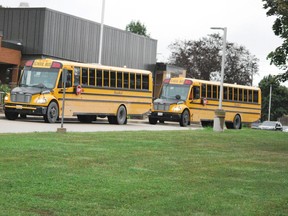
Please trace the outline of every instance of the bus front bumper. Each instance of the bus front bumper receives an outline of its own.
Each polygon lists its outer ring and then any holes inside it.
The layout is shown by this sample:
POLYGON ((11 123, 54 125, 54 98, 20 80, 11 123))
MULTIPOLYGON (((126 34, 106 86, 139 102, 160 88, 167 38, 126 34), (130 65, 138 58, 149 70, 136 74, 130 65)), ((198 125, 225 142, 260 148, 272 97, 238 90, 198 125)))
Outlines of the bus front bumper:
POLYGON ((168 121, 179 122, 181 118, 181 114, 177 113, 165 112, 151 112, 149 116, 149 118, 153 118, 161 121, 168 121))
POLYGON ((37 106, 38 107, 34 106, 16 105, 5 104, 4 107, 4 111, 7 112, 15 112, 20 114, 31 115, 37 115, 42 116, 46 114, 47 112, 47 107, 37 106))

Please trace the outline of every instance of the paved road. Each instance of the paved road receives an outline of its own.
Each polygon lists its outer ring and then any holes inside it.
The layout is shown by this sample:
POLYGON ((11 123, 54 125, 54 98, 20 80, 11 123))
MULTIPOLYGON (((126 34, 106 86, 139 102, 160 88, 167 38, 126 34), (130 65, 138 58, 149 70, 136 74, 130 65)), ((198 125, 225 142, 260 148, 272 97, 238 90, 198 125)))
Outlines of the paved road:
MULTIPOLYGON (((176 130, 192 130, 199 129, 199 126, 180 127, 178 123, 167 123, 163 124, 151 125, 148 123, 148 119, 142 120, 128 120, 128 123, 125 125, 113 125, 109 124, 107 119, 99 119, 92 123, 81 123, 75 118, 71 118, 69 119, 65 119, 63 127, 66 128, 66 132, 89 132, 112 131, 153 131, 176 130)), ((14 121, 12 121, 5 119, 4 115, 0 113, 0 133, 16 133, 39 132, 56 132, 57 128, 61 128, 61 123, 49 124, 44 122, 42 117, 29 117, 29 116, 25 119, 20 118, 14 121)))

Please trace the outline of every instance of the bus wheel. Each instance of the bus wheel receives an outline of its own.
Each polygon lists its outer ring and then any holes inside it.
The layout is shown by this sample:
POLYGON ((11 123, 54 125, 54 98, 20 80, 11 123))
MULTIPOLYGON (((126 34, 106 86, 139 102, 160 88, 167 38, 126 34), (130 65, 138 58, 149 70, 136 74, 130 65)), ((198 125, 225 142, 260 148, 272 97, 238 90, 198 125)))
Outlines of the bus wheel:
POLYGON ((186 111, 185 109, 181 115, 181 117, 180 122, 179 122, 181 127, 186 127, 189 123, 189 112, 186 108, 186 111))
POLYGON ((242 127, 241 119, 240 115, 236 115, 234 118, 233 123, 233 128, 236 129, 241 129, 242 127))
POLYGON ((57 121, 58 117, 58 107, 56 103, 55 102, 51 102, 48 107, 47 110, 46 116, 45 114, 44 117, 44 121, 47 123, 55 123, 57 121))
POLYGON ((116 117, 116 124, 122 125, 127 123, 127 113, 126 109, 122 104, 118 109, 116 117))
POLYGON ((158 119, 149 117, 149 123, 154 125, 157 124, 158 119))
POLYGON ((9 120, 14 120, 18 118, 18 113, 17 112, 13 112, 5 111, 5 117, 9 120))

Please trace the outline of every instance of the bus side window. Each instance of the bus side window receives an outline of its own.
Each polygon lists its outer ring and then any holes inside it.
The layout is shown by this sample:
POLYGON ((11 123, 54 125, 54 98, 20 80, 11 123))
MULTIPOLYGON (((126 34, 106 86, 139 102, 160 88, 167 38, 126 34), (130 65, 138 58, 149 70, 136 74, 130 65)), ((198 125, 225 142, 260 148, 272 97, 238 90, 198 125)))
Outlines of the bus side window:
POLYGON ((206 95, 206 84, 202 84, 202 97, 204 98, 208 97, 206 95))
POLYGON ((200 86, 194 86, 193 89, 193 99, 200 99, 200 86))
POLYGON ((80 83, 80 68, 79 67, 75 67, 74 70, 74 86, 78 86, 80 83))
POLYGON ((82 68, 82 85, 87 85, 88 83, 88 68, 82 68))

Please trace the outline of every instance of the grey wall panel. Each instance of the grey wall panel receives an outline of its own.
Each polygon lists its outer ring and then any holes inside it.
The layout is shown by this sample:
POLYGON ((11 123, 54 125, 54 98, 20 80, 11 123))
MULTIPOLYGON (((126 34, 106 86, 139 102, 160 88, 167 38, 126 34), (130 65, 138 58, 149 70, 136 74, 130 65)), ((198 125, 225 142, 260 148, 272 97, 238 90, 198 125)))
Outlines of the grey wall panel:
POLYGON ((98 40, 100 32, 100 25, 87 20, 72 16, 67 15, 56 11, 48 10, 47 8, 46 13, 45 25, 44 50, 44 54, 50 56, 54 56, 58 58, 62 58, 70 60, 85 62, 95 62, 98 57, 99 44, 98 40))
POLYGON ((44 14, 45 10, 37 8, 37 10, 29 8, 0 8, 0 30, 3 31, 4 39, 22 43, 24 48, 23 49, 23 53, 41 54, 42 50, 43 40, 44 18, 44 14))
MULTIPOLYGON (((98 63, 100 28, 102 26, 98 23, 45 8, 0 8, 0 31, 3 31, 4 39, 21 41, 24 47, 23 52, 23 57, 34 55, 65 59, 74 61, 94 63, 98 63)), ((132 68, 147 69, 151 69, 151 65, 156 65, 157 40, 141 36, 122 30, 108 26, 104 26, 102 54, 102 65, 125 66, 132 68)))

